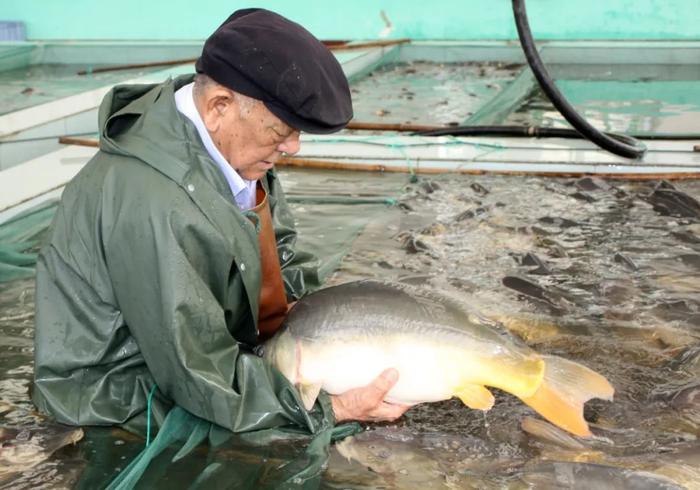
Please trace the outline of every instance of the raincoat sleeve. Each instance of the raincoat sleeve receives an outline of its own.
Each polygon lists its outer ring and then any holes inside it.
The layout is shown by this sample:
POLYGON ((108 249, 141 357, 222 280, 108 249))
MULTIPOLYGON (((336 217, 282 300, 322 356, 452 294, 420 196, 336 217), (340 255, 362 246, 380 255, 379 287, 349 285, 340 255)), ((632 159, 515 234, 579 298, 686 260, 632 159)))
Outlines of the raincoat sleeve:
MULTIPOLYGON (((101 233, 105 238, 105 257, 119 307, 130 330, 160 391, 179 405, 195 415, 235 432, 255 430, 294 424, 313 433, 334 423, 329 400, 326 396, 309 413, 304 409, 295 390, 283 376, 255 355, 243 351, 227 327, 224 296, 241 301, 247 301, 236 267, 223 251, 226 247, 218 232, 202 214, 195 212, 187 202, 158 203, 157 199, 141 199, 137 194, 124 201, 103 220, 101 233)), ((252 329, 252 318, 244 325, 236 325, 232 328, 252 329)))
POLYGON ((319 272, 319 261, 316 256, 306 251, 300 250, 296 248, 297 233, 293 215, 286 201, 282 188, 276 175, 272 174, 268 181, 273 198, 271 202, 271 209, 277 242, 279 258, 288 301, 296 301, 306 294, 319 288, 322 283, 319 272))

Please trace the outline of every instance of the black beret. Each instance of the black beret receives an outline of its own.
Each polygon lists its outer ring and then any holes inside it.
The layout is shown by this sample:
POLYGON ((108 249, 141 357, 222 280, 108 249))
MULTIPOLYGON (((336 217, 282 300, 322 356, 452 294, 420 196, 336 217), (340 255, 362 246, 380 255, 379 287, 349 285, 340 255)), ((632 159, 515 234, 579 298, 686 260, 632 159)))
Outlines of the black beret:
POLYGON ((311 133, 331 133, 342 129, 353 116, 351 97, 347 80, 340 64, 329 50, 309 32, 301 26, 277 14, 264 9, 242 9, 233 13, 205 42, 202 53, 196 64, 196 72, 205 74, 222 85, 242 94, 262 101, 270 111, 291 127, 311 133))

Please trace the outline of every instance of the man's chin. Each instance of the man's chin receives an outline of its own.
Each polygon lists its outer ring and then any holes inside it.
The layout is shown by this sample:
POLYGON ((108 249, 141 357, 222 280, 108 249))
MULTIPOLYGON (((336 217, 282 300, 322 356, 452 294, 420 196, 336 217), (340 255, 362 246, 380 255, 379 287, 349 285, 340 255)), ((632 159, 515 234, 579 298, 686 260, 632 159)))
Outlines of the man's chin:
MULTIPOLYGON (((254 171, 250 171, 243 173, 239 173, 240 176, 244 179, 250 181, 256 181, 262 179, 266 174, 268 170, 269 169, 265 169, 263 170, 254 171)), ((274 167, 270 167, 271 170, 274 167)))

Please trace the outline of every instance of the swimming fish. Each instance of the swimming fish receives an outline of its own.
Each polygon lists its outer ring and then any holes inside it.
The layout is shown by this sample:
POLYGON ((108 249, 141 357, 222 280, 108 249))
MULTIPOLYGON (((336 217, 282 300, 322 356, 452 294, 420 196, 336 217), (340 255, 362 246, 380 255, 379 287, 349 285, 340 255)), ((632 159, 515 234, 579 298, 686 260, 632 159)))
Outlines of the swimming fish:
POLYGON ((344 439, 335 444, 324 479, 334 488, 409 488, 432 489, 475 489, 484 487, 478 476, 488 473, 508 472, 521 463, 518 453, 501 452, 498 444, 467 435, 434 432, 420 433, 406 427, 393 427, 379 426, 344 439), (363 482, 363 477, 370 480, 363 482))
POLYGON ((312 407, 321 389, 335 395, 368 384, 387 368, 399 370, 399 380, 386 396, 386 402, 412 405, 449 399, 455 396, 471 409, 489 410, 494 405, 494 397, 487 387, 495 387, 515 395, 552 423, 576 435, 584 437, 592 435, 583 416, 583 404, 591 398, 612 399, 615 390, 603 376, 582 365, 559 357, 538 354, 498 324, 469 311, 455 301, 412 285, 366 280, 326 288, 303 298, 293 307, 279 332, 265 344, 263 357, 280 371, 299 390, 302 402, 308 410, 312 407))
POLYGON ((10 475, 24 471, 35 466, 48 458, 56 451, 65 446, 76 443, 82 439, 84 435, 82 428, 65 426, 57 424, 47 424, 42 426, 22 427, 12 427, 0 426, 0 485, 4 484, 10 475))
POLYGON ((527 470, 520 477, 528 488, 539 488, 577 490, 586 490, 590 489, 605 490, 684 490, 683 486, 664 476, 648 472, 599 464, 575 462, 545 462, 527 470))

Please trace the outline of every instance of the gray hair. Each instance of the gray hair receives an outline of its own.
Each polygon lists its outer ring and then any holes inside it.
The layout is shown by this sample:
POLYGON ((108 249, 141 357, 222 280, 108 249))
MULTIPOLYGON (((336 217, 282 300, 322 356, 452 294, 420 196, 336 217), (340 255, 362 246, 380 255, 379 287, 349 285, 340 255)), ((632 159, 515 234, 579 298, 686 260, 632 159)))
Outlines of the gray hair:
MULTIPOLYGON (((194 97, 198 99, 204 96, 208 89, 215 87, 224 87, 206 74, 199 73, 195 75, 193 91, 194 97)), ((239 112, 242 119, 247 117, 253 109, 260 101, 256 99, 249 97, 229 89, 232 93, 239 107, 239 112)))

